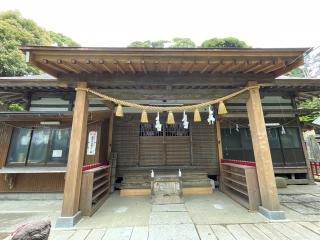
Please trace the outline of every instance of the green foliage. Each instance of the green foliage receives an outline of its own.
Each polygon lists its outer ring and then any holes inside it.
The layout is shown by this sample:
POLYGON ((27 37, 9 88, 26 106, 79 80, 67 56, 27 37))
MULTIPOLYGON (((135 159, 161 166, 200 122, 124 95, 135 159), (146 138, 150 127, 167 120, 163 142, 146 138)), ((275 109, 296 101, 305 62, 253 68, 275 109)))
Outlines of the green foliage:
MULTIPOLYGON (((309 99, 305 101, 298 104, 298 108, 301 109, 320 109, 320 98, 312 98, 314 99, 309 99)), ((305 116, 301 116, 300 119, 300 121, 307 122, 311 122, 315 120, 316 118, 320 116, 320 113, 318 112, 316 112, 305 116)))
MULTIPOLYGON (((196 48, 196 44, 189 38, 185 38, 177 37, 172 39, 172 41, 163 40, 153 41, 148 40, 146 41, 136 41, 129 44, 128 47, 147 48, 164 48, 166 43, 172 43, 167 47, 172 48, 196 48)), ((250 46, 245 43, 245 42, 233 37, 228 37, 226 38, 214 38, 206 40, 202 43, 200 47, 203 48, 250 48, 250 46)))
POLYGON ((20 104, 16 103, 12 103, 14 104, 10 104, 8 107, 8 110, 11 111, 24 111, 24 107, 20 104))
POLYGON ((8 40, 10 41, 6 41, 0 42, 0 76, 10 76, 14 75, 19 76, 29 74, 35 74, 39 73, 39 71, 31 66, 26 64, 24 55, 22 53, 16 46, 20 44, 19 43, 13 40, 8 40))
POLYGON ((16 103, 13 103, 8 105, 0 101, 0 111, 24 111, 24 107, 20 104, 16 103))
POLYGON ((164 48, 166 43, 170 42, 166 40, 162 40, 152 41, 148 40, 146 41, 136 41, 129 44, 128 47, 143 48, 164 48))
POLYGON ((147 40, 149 41, 136 41, 129 44, 128 47, 143 48, 151 48, 151 41, 147 40))
POLYGON ((73 40, 61 34, 56 34, 52 32, 48 32, 44 29, 40 27, 32 20, 24 18, 18 11, 8 11, 0 13, 0 76, 19 76, 29 74, 38 74, 39 70, 30 66, 25 63, 25 58, 22 52, 17 47, 21 45, 47 45, 58 44, 66 45, 70 44, 73 46, 79 46, 73 40))
POLYGON ((294 69, 287 73, 286 76, 293 77, 305 77, 303 70, 301 68, 298 68, 294 69))
POLYGON ((172 43, 169 47, 170 48, 195 48, 196 46, 196 44, 189 38, 182 38, 176 37, 178 38, 173 38, 172 43))
POLYGON ((73 47, 80 47, 80 44, 79 44, 71 39, 71 38, 66 36, 61 33, 57 33, 50 31, 48 33, 50 37, 53 42, 53 44, 60 47, 64 46, 73 47))
POLYGON ((245 42, 233 37, 228 37, 226 38, 215 38, 209 39, 204 41, 201 45, 202 48, 250 48, 250 46, 245 43, 245 42))
POLYGON ((17 11, 9 11, 0 13, 0 42, 11 40, 15 41, 22 45, 51 45, 51 40, 49 36, 45 30, 41 28, 32 20, 23 18, 21 14, 17 11))

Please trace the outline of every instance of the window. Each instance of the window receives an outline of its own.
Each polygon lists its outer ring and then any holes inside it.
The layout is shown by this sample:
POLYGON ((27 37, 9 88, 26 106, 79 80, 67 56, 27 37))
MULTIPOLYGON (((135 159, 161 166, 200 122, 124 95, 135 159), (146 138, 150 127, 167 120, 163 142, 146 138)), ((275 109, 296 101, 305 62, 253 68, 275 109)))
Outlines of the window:
MULTIPOLYGON (((302 147, 300 140, 299 132, 299 128, 293 127, 285 127, 286 134, 281 134, 281 128, 267 128, 267 133, 272 157, 273 165, 276 166, 298 166, 305 165, 305 159, 302 147)), ((254 156, 251 137, 249 128, 242 128, 237 131, 234 129, 221 129, 222 137, 223 154, 224 158, 229 159, 233 159, 249 161, 254 161, 254 156)))
POLYGON ((145 123, 147 124, 140 124, 140 131, 139 136, 190 136, 190 127, 187 129, 185 129, 181 123, 173 124, 162 124, 162 128, 161 131, 157 131, 155 124, 149 123, 145 123))
POLYGON ((8 155, 7 164, 10 165, 16 164, 21 165, 38 165, 61 164, 66 164, 69 147, 70 129, 54 129, 44 128, 30 129, 18 128, 14 130, 12 138, 8 155))

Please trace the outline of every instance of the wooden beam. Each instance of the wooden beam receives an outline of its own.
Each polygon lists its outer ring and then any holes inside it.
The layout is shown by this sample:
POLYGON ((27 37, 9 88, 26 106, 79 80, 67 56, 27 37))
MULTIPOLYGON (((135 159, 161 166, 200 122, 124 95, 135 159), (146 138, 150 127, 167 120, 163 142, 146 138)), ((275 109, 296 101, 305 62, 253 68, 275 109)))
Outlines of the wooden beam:
POLYGON ((244 71, 244 73, 248 73, 251 72, 260 67, 260 64, 262 64, 259 60, 259 62, 252 63, 250 67, 250 63, 248 66, 249 68, 248 69, 244 71))
POLYGON ((167 67, 167 74, 170 74, 171 68, 171 62, 168 62, 167 67))
POLYGON ((113 63, 114 64, 117 66, 117 70, 119 70, 122 74, 126 74, 125 73, 124 69, 123 69, 118 61, 114 60, 113 63))
POLYGON ((46 65, 33 60, 32 58, 30 63, 35 66, 42 70, 43 70, 47 73, 48 73, 53 76, 57 77, 59 72, 58 71, 54 69, 49 66, 46 65))
POLYGON ((159 69, 160 62, 158 61, 154 61, 154 70, 155 72, 159 72, 159 71, 160 67, 159 69))
POLYGON ((275 76, 280 76, 287 72, 288 72, 304 64, 304 60, 303 56, 300 56, 299 58, 292 61, 287 64, 286 63, 286 67, 282 69, 278 70, 275 72, 275 76))
POLYGON ((228 67, 234 63, 234 61, 221 61, 219 65, 211 71, 211 74, 218 73, 216 72, 221 72, 228 68, 228 67))
POLYGON ((66 62, 60 59, 59 60, 58 58, 57 63, 59 66, 60 67, 68 71, 73 72, 78 74, 82 71, 80 71, 73 66, 72 66, 66 62))
POLYGON ((238 68, 239 66, 242 62, 235 60, 234 59, 233 63, 229 64, 231 65, 230 67, 228 66, 221 70, 221 73, 232 72, 232 70, 238 68))
POLYGON ((255 74, 257 74, 261 72, 265 72, 263 71, 270 69, 268 68, 272 68, 276 66, 276 63, 274 61, 270 61, 272 62, 269 62, 263 65, 259 68, 254 71, 255 74))
MULTIPOLYGON (((72 59, 71 62, 75 68, 80 69, 80 71, 88 73, 91 73, 90 69, 89 69, 81 63, 78 61, 74 59, 72 59)), ((67 64, 69 64, 68 62, 67 64)))
POLYGON ((136 72, 136 71, 132 63, 133 62, 129 60, 128 63, 129 67, 133 74, 137 73, 136 72))
POLYGON ((200 73, 185 74, 182 79, 180 74, 171 72, 169 67, 169 73, 152 73, 148 72, 148 75, 139 71, 135 74, 102 74, 98 75, 81 73, 83 74, 70 74, 59 77, 59 81, 64 80, 71 84, 72 82, 75 83, 83 79, 87 81, 90 86, 91 80, 94 84, 98 83, 102 85, 114 86, 133 85, 167 85, 167 84, 184 86, 185 85, 192 85, 215 86, 240 86, 244 87, 248 81, 253 80, 257 80, 261 83, 274 83, 275 80, 273 76, 269 75, 243 74, 235 74, 231 73, 221 74, 214 74, 208 73, 198 74, 200 73))
POLYGON ((194 62, 190 64, 186 70, 187 72, 192 73, 193 71, 193 67, 195 66, 196 62, 195 60, 194 62))
POLYGON ((145 63, 144 59, 142 62, 141 60, 141 67, 144 73, 147 74, 148 74, 148 72, 147 68, 145 64, 145 63))
POLYGON ((101 72, 100 68, 97 68, 94 63, 90 60, 85 60, 83 64, 82 62, 81 65, 83 65, 87 68, 90 69, 91 72, 96 72, 94 71, 98 72, 101 72))
MULTIPOLYGON (((77 91, 76 96, 74 109, 73 114, 72 126, 69 149, 67 168, 67 172, 65 178, 65 182, 63 202, 61 216, 74 216, 78 212, 79 208, 80 190, 81 187, 82 169, 84 159, 86 142, 87 136, 88 104, 88 97, 86 91, 77 91)), ((87 82, 79 82, 77 87, 87 88, 87 82)))
POLYGON ((112 74, 114 73, 113 69, 112 71, 111 68, 108 67, 104 61, 105 60, 99 60, 99 64, 103 69, 112 74))
POLYGON ((217 139, 218 152, 219 170, 220 170, 219 177, 219 187, 222 192, 223 190, 223 180, 222 182, 223 176, 223 171, 221 163, 221 161, 223 158, 223 151, 222 142, 221 131, 221 127, 220 120, 221 122, 221 117, 217 115, 218 111, 216 110, 215 109, 216 123, 215 122, 216 127, 217 139))
MULTIPOLYGON (((262 107, 259 89, 249 89, 249 97, 246 103, 249 121, 251 136, 253 147, 259 184, 262 203, 262 206, 267 209, 272 211, 276 211, 280 210, 280 205, 278 197, 278 193, 276 185, 274 172, 269 144, 267 134, 263 112, 262 107)), ((252 86, 257 85, 257 82, 249 82, 247 86, 252 86)))
MULTIPOLYGON (((299 128, 299 132, 300 140, 303 150, 305 160, 307 168, 308 178, 311 183, 315 182, 314 181, 314 178, 311 167, 310 163, 310 159, 308 158, 308 154, 306 142, 305 142, 303 134, 302 124, 299 119, 299 116, 297 115, 295 115, 296 121, 299 128)), ((298 109, 297 106, 294 94, 292 97, 291 95, 291 101, 294 109, 296 110, 298 109)))
POLYGON ((208 61, 207 65, 200 71, 200 74, 203 74, 210 71, 209 69, 213 67, 213 69, 211 69, 211 74, 212 72, 213 71, 215 67, 219 66, 220 62, 221 61, 208 61))
POLYGON ((109 119, 108 130, 108 139, 107 154, 107 158, 109 162, 109 164, 111 164, 112 156, 111 157, 112 147, 113 131, 114 116, 114 112, 113 111, 109 119))
POLYGON ((49 62, 47 59, 43 59, 42 63, 53 69, 58 72, 67 73, 69 72, 67 71, 66 71, 60 67, 58 66, 57 65, 57 64, 53 62, 49 62))
POLYGON ((210 63, 209 63, 199 72, 202 74, 207 71, 210 67, 210 63))

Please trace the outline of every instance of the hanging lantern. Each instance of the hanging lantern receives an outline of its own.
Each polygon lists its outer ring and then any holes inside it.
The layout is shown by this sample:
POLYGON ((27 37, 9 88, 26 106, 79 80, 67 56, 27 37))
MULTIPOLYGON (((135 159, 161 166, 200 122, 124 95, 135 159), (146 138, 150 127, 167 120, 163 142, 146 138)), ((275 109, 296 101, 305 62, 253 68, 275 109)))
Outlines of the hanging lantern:
POLYGON ((116 109, 116 116, 119 117, 123 117, 124 115, 122 105, 119 104, 116 109))
POLYGON ((148 119, 147 112, 144 110, 143 109, 141 116, 141 123, 148 123, 148 119))
POLYGON ((213 109, 212 111, 211 106, 209 106, 208 109, 209 115, 207 120, 209 124, 209 125, 213 125, 215 121, 215 119, 213 115, 213 109))
POLYGON ((286 134, 286 131, 283 125, 281 128, 281 133, 282 135, 286 134))
POLYGON ((225 105, 222 100, 221 102, 220 100, 218 108, 218 114, 220 115, 227 114, 228 113, 225 105))
POLYGON ((159 111, 157 114, 155 127, 159 133, 162 129, 162 124, 160 122, 160 118, 159 111))
POLYGON ((167 124, 175 124, 174 116, 172 111, 169 111, 167 120, 167 124))
POLYGON ((194 122, 201 122, 201 118, 200 113, 198 107, 196 110, 195 108, 194 117, 194 122))
POLYGON ((187 119, 187 116, 184 110, 183 115, 183 116, 182 120, 184 129, 188 129, 189 123, 187 119))

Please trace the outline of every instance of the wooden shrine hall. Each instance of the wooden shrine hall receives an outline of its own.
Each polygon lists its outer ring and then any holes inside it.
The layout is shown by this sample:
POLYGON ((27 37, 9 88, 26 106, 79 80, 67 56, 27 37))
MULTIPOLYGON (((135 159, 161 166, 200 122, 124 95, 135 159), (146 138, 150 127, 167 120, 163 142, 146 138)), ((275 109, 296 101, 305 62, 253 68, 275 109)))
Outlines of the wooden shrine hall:
POLYGON ((0 112, 0 191, 4 193, 11 192, 63 192, 63 204, 60 222, 62 226, 74 225, 82 215, 92 215, 115 188, 119 188, 121 196, 140 195, 150 195, 152 179, 151 173, 182 172, 182 194, 212 194, 212 179, 223 192, 249 209, 258 210, 271 219, 283 219, 284 215, 280 208, 276 185, 275 176, 284 176, 289 184, 309 184, 312 180, 298 116, 309 113, 296 107, 297 101, 320 95, 320 81, 311 79, 293 79, 281 76, 303 64, 303 56, 308 49, 170 49, 42 47, 27 46, 20 48, 25 54, 28 63, 51 75, 0 78, 0 101, 7 103, 19 103, 25 105, 25 112, 0 112))

